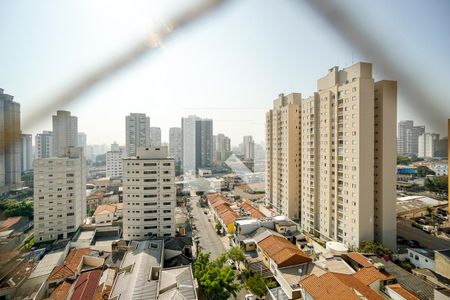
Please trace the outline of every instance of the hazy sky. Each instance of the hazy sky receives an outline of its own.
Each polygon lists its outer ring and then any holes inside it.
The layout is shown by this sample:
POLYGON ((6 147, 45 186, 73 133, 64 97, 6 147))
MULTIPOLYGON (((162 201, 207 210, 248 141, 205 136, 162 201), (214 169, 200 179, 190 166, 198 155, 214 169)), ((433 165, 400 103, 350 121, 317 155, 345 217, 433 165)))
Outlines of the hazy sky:
MULTIPOLYGON (((34 134, 43 130, 51 130, 51 115, 58 109, 67 109, 78 117, 79 130, 87 133, 89 144, 109 143, 116 141, 123 144, 125 139, 125 115, 131 112, 145 113, 151 117, 151 126, 162 127, 162 141, 168 141, 168 127, 180 127, 182 116, 193 114, 214 119, 214 134, 223 133, 231 137, 233 146, 240 143, 243 135, 253 135, 257 143, 264 140, 265 113, 279 93, 301 92, 305 96, 311 95, 316 87, 316 80, 325 75, 331 66, 345 67, 356 61, 374 62, 375 78, 399 80, 398 119, 413 119, 430 127, 428 131, 443 131, 447 120, 441 116, 450 117, 450 2, 445 0, 363 1, 334 1, 351 14, 387 51, 418 83, 430 97, 413 101, 424 101, 444 112, 435 120, 425 120, 422 113, 411 109, 410 100, 402 95, 402 78, 392 78, 377 68, 377 63, 348 44, 303 1, 265 0, 243 1, 233 1, 222 10, 177 33, 156 52, 147 56, 89 91, 68 107, 55 107, 42 122, 26 131, 34 134)), ((111 1, 75 0, 71 1, 47 0, 34 1, 4 0, 0 2, 0 86, 21 104, 22 120, 38 106, 94 68, 108 61, 140 39, 174 13, 194 1, 111 1)))

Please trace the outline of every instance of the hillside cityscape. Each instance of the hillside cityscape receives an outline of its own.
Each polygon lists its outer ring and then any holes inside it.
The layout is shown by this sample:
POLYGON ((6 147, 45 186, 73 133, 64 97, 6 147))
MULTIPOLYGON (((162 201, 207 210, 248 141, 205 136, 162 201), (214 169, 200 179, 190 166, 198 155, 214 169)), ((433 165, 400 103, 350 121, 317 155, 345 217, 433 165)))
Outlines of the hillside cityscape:
MULTIPOLYGON (((172 123, 176 108, 162 113, 149 104, 146 110, 130 105, 121 110, 121 118, 97 119, 88 126, 97 126, 109 144, 79 127, 85 120, 62 102, 30 128, 23 114, 24 102, 0 81, 0 300, 33 299, 110 299, 213 300, 232 299, 307 300, 450 299, 449 144, 450 118, 434 120, 449 126, 447 132, 438 132, 437 127, 422 120, 401 118, 400 91, 409 88, 403 79, 381 71, 383 64, 380 60, 354 60, 322 68, 300 70, 310 81, 265 96, 264 109, 248 110, 249 118, 265 120, 262 127, 244 119, 237 132, 221 124, 233 113, 224 112, 232 105, 223 102, 223 118, 204 109, 187 108, 180 119, 172 123), (121 132, 112 129, 118 122, 125 130, 121 132), (305 86, 316 86, 312 92, 305 86)), ((108 106, 96 114, 108 116, 108 106)), ((178 27, 175 21, 168 33, 178 27)), ((37 112, 40 104, 31 104, 37 112)), ((84 109, 92 109, 87 102, 84 109)))

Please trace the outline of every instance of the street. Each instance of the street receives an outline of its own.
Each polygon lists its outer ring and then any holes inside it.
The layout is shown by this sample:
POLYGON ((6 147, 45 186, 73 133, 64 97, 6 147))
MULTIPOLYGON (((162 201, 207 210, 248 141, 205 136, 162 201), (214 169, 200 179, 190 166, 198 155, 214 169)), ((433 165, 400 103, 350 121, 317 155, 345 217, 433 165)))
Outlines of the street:
POLYGON ((196 227, 195 235, 199 237, 199 247, 205 252, 210 252, 211 254, 210 258, 213 260, 219 257, 223 253, 226 251, 219 237, 214 230, 212 226, 208 220, 208 215, 204 215, 204 208, 201 208, 197 197, 191 197, 192 204, 192 208, 193 222, 196 227))
POLYGON ((435 237, 425 232, 420 229, 416 228, 411 225, 411 221, 403 219, 397 219, 397 235, 409 240, 417 240, 422 246, 430 249, 435 250, 450 249, 450 241, 435 237))
MULTIPOLYGON (((193 217, 193 222, 196 226, 195 235, 199 237, 199 246, 203 252, 211 252, 210 259, 213 260, 217 258, 226 251, 226 250, 219 237, 208 220, 208 215, 204 214, 204 210, 208 208, 201 207, 197 196, 191 196, 192 213, 193 217)), ((239 300, 244 299, 245 295, 249 293, 248 289, 243 288, 238 293, 236 299, 239 300)))

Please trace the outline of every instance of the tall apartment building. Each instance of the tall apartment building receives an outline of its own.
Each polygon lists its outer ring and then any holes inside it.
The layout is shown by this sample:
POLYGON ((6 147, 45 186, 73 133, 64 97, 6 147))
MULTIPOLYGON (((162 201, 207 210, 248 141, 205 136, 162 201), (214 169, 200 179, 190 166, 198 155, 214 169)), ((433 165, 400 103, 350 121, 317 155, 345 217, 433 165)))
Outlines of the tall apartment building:
POLYGON ((254 156, 255 148, 255 144, 252 136, 244 136, 243 139, 244 157, 247 160, 253 160, 255 155, 254 156))
POLYGON ((71 147, 77 147, 78 143, 78 130, 77 117, 71 115, 69 111, 58 110, 56 115, 52 116, 53 126, 53 155, 57 157, 64 156, 66 148, 71 147))
POLYGON ((161 145, 161 128, 157 127, 150 127, 150 146, 153 147, 160 147, 161 145))
POLYGON ((218 134, 214 136, 213 137, 213 155, 213 161, 217 163, 220 162, 226 161, 226 160, 231 154, 231 142, 230 138, 221 133, 218 134))
POLYGON ((0 89, 0 195, 21 186, 21 140, 20 117, 20 104, 13 101, 13 96, 3 93, 3 89, 0 89))
POLYGON ((418 144, 418 157, 422 158, 426 158, 429 159, 434 157, 436 152, 439 141, 439 134, 433 133, 425 133, 420 136, 419 135, 418 144))
POLYGON ((176 190, 175 185, 175 162, 173 158, 168 157, 168 151, 167 147, 159 147, 155 148, 147 147, 139 147, 137 150, 137 156, 124 159, 123 164, 123 235, 124 240, 141 240, 153 235, 160 236, 175 236, 175 224, 176 190))
POLYGON ((195 174, 199 168, 209 167, 212 165, 213 153, 213 123, 212 119, 202 119, 192 115, 182 119, 182 130, 183 156, 182 160, 184 173, 195 174))
POLYGON ((266 122, 267 126, 266 137, 266 156, 267 160, 266 169, 266 195, 271 205, 282 214, 297 220, 300 218, 300 136, 299 128, 300 114, 301 94, 294 93, 286 96, 280 93, 278 99, 274 100, 273 109, 266 114, 266 122))
POLYGON ((398 122, 397 153, 400 155, 418 155, 418 140, 419 136, 425 133, 425 126, 414 126, 414 121, 410 120, 406 120, 398 122))
POLYGON ((87 135, 85 133, 81 132, 78 133, 77 142, 77 147, 81 147, 83 149, 83 153, 86 157, 87 149, 87 135))
POLYGON ((32 165, 33 161, 32 144, 32 135, 30 134, 21 134, 21 170, 22 172, 32 170, 33 166, 32 165))
POLYGON ((67 238, 77 231, 86 216, 86 162, 81 148, 67 147, 62 156, 39 159, 34 160, 34 236, 36 241, 46 241, 67 238))
POLYGON ((174 158, 177 165, 181 164, 182 156, 182 132, 181 128, 177 127, 173 127, 169 129, 169 156, 173 157, 174 158))
POLYGON ((150 118, 145 115, 147 114, 137 113, 132 113, 126 117, 126 150, 128 156, 135 156, 137 148, 142 146, 145 147, 150 147, 150 118))
POLYGON ((123 175, 123 159, 126 158, 126 152, 124 148, 120 147, 117 143, 113 143, 112 145, 111 143, 111 150, 106 153, 106 177, 122 177, 123 175))
POLYGON ((378 240, 391 249, 396 248, 395 193, 396 137, 392 129, 396 123, 396 81, 384 81, 375 82, 372 76, 372 65, 368 63, 358 63, 342 70, 335 67, 331 68, 326 76, 318 80, 316 94, 303 100, 300 94, 281 95, 274 102, 274 108, 266 114, 267 123, 266 184, 267 200, 282 213, 294 219, 299 219, 302 229, 324 240, 333 240, 356 246, 363 240, 378 240))
POLYGON ((50 131, 43 131, 43 133, 36 134, 35 139, 35 158, 38 159, 46 158, 54 156, 53 155, 53 133, 50 131))

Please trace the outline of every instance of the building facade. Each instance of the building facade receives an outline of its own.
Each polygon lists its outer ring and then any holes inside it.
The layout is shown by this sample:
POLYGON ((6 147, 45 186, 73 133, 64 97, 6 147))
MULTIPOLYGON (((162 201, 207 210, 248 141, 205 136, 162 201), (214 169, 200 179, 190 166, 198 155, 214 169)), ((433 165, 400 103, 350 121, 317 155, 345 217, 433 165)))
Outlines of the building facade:
POLYGON ((87 149, 87 135, 85 133, 81 132, 79 132, 77 138, 77 147, 81 147, 83 149, 83 153, 86 157, 87 149))
POLYGON ((137 156, 123 159, 123 240, 142 240, 154 235, 159 236, 175 236, 175 215, 176 199, 175 176, 175 162, 173 158, 168 157, 168 151, 167 147, 159 147, 155 148, 145 147, 139 147, 137 150, 137 156))
POLYGON ((181 164, 183 152, 182 143, 182 132, 181 128, 177 127, 173 127, 169 129, 169 156, 173 157, 175 160, 176 165, 176 169, 179 170, 181 164))
POLYGON ((161 128, 157 127, 150 127, 150 146, 153 147, 160 147, 161 145, 161 128))
POLYGON ((439 134, 433 133, 425 133, 421 135, 420 135, 418 139, 418 157, 423 158, 429 159, 434 158, 438 143, 439 143, 439 134))
POLYGON ((135 156, 137 148, 142 146, 145 147, 150 147, 150 118, 145 115, 147 114, 137 113, 132 113, 126 117, 126 150, 128 156, 135 156))
POLYGON ((34 233, 35 241, 39 242, 52 240, 63 239, 69 237, 76 232, 86 216, 86 162, 81 148, 68 147, 62 157, 53 157, 34 160, 34 233))
POLYGON ((32 170, 33 166, 32 163, 33 163, 32 142, 32 135, 30 134, 21 134, 21 170, 22 172, 32 170))
POLYGON ((405 120, 398 122, 397 151, 398 155, 418 155, 419 147, 418 142, 419 136, 425 133, 425 126, 414 126, 414 121, 410 120, 405 120))
POLYGON ((20 104, 13 101, 14 97, 3 93, 3 89, 0 89, 0 195, 21 186, 21 138, 20 115, 20 104))
POLYGON ((230 138, 221 133, 219 133, 213 137, 213 160, 215 163, 219 163, 225 161, 231 154, 231 142, 230 138))
POLYGON ((122 177, 123 175, 123 159, 126 158, 126 152, 124 148, 120 147, 117 143, 113 143, 112 145, 111 143, 111 150, 106 153, 106 177, 122 177))
POLYGON ((71 115, 69 111, 58 110, 56 115, 52 116, 53 126, 53 156, 60 157, 65 155, 66 148, 71 147, 77 147, 78 143, 78 132, 77 117, 71 115))
POLYGON ((35 158, 38 159, 46 158, 54 156, 53 155, 53 133, 50 131, 43 131, 43 133, 36 134, 35 139, 35 158))
POLYGON ((299 219, 302 229, 324 240, 333 240, 356 246, 363 240, 377 239, 391 249, 395 249, 396 224, 395 219, 395 187, 396 165, 395 133, 390 129, 396 125, 396 82, 392 81, 375 82, 372 76, 372 65, 367 63, 358 63, 342 70, 335 67, 331 68, 326 76, 318 80, 318 91, 312 96, 302 100, 301 94, 281 95, 274 102, 274 108, 266 114, 267 127, 266 136, 267 144, 266 185, 267 201, 281 213, 293 219, 299 219))
POLYGON ((255 144, 252 136, 244 136, 243 139, 244 157, 247 160, 253 160, 255 155, 254 156, 255 148, 255 144))
POLYGON ((203 119, 199 118, 194 115, 192 115, 182 119, 182 140, 183 156, 182 158, 183 170, 185 174, 196 174, 199 168, 207 168, 212 165, 213 155, 213 119, 203 119))

